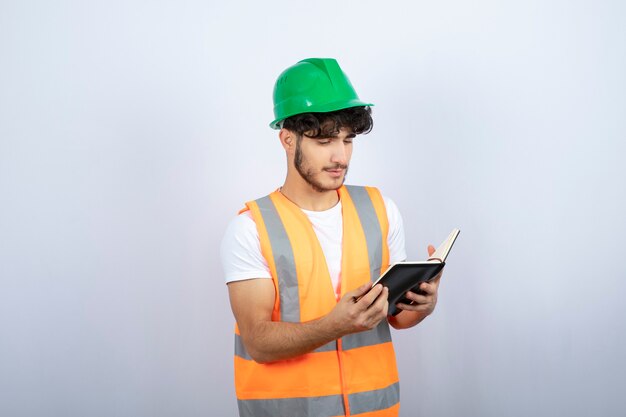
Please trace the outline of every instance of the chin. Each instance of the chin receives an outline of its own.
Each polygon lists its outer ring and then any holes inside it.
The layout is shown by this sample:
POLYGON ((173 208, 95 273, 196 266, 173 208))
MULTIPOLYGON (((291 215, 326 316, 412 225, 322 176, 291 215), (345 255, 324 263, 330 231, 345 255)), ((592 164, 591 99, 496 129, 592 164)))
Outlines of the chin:
POLYGON ((328 185, 327 189, 332 190, 337 190, 343 186, 344 182, 344 178, 342 178, 335 181, 334 181, 328 185))
POLYGON ((309 182, 309 185, 312 186, 315 191, 322 192, 336 191, 337 190, 343 185, 343 180, 339 181, 325 182, 309 182))

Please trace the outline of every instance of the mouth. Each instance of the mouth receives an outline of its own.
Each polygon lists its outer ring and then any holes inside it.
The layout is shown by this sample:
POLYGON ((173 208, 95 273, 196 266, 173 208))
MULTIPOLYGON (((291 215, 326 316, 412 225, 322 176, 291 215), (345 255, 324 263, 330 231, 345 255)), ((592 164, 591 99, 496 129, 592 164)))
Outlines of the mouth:
POLYGON ((334 168, 332 169, 325 169, 325 171, 329 173, 331 177, 335 178, 339 178, 340 177, 344 174, 345 170, 344 168, 334 168))

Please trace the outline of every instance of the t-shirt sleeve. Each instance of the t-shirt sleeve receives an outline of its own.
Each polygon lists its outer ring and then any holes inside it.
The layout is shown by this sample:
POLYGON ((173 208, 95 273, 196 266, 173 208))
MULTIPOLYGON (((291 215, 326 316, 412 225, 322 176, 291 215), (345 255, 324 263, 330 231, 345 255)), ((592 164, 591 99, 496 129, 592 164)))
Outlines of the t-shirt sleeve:
POLYGON ((389 224, 389 228, 387 240, 389 249, 389 260, 390 264, 403 261, 407 259, 405 244, 405 236, 402 218, 398 208, 392 200, 386 197, 383 197, 387 213, 389 224))
POLYGON ((233 219, 228 226, 221 243, 220 252, 221 261, 226 283, 236 281, 257 278, 271 278, 269 267, 264 257, 262 256, 258 231, 249 211, 245 211, 233 219))

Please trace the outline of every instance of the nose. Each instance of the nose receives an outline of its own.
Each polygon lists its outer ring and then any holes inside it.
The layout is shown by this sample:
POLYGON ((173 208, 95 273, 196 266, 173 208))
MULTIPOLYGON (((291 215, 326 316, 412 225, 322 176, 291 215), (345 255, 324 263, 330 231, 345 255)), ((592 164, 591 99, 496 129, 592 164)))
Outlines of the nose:
POLYGON ((348 150, 346 144, 342 143, 344 142, 339 140, 335 147, 334 145, 333 152, 331 158, 331 162, 336 164, 347 165, 348 155, 348 150))

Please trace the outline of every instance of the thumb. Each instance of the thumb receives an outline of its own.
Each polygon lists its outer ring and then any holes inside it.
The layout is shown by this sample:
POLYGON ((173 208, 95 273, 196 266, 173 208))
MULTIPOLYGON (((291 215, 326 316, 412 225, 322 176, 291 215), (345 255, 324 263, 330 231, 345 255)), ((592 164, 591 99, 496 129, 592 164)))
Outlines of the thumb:
POLYGON ((428 247, 428 253, 430 257, 435 251, 435 247, 431 244, 429 244, 428 247))

